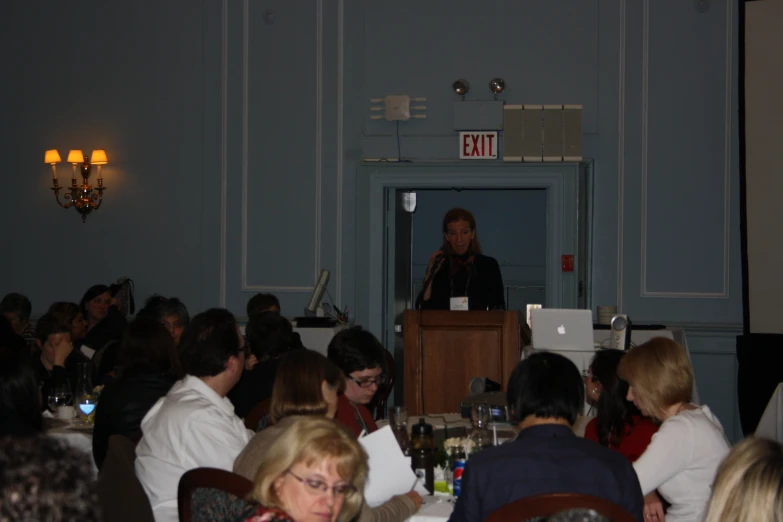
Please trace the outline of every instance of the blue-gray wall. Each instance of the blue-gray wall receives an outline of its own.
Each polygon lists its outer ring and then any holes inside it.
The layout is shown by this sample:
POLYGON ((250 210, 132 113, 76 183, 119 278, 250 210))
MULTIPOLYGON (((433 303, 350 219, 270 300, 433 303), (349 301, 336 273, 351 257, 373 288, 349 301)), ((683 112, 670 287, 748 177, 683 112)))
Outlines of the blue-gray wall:
MULTIPOLYGON (((249 295, 261 289, 277 292, 292 315, 303 307, 318 269, 331 269, 333 298, 350 306, 367 285, 355 278, 356 163, 363 157, 396 157, 395 127, 385 121, 369 121, 369 98, 402 93, 427 98, 427 119, 402 123, 401 149, 406 158, 455 159, 457 142, 451 127, 452 81, 462 76, 472 83, 469 99, 491 99, 486 83, 495 75, 506 79, 508 103, 580 103, 584 105, 584 152, 594 160, 593 305, 615 303, 638 320, 675 323, 692 327, 697 377, 733 371, 733 336, 741 319, 738 208, 736 88, 736 14, 733 0, 714 0, 705 14, 683 0, 498 0, 479 4, 469 0, 398 1, 324 0, 172 0, 165 2, 13 2, 0 6, 0 45, 5 73, 0 100, 0 151, 5 162, 3 215, 7 246, 0 262, 0 288, 28 293, 38 314, 54 299, 77 299, 88 285, 127 274, 136 280, 138 298, 156 292, 179 295, 193 311, 222 303, 240 314, 249 295), (47 148, 107 149, 105 206, 83 226, 74 212, 55 207, 42 154, 47 148)), ((61 166, 60 175, 67 179, 69 166, 61 166)))

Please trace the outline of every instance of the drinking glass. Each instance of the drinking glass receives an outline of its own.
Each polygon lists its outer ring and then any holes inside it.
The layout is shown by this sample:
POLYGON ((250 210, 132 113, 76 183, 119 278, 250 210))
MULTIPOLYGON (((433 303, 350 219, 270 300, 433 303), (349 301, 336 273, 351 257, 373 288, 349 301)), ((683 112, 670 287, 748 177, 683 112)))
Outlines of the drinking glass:
POLYGON ((47 398, 48 407, 52 412, 56 413, 58 407, 70 405, 72 401, 72 392, 69 384, 67 381, 58 386, 53 387, 49 390, 49 394, 47 398))
POLYGON ((405 428, 407 431, 407 422, 409 414, 407 407, 403 406, 394 406, 389 408, 389 421, 391 426, 395 428, 405 428))

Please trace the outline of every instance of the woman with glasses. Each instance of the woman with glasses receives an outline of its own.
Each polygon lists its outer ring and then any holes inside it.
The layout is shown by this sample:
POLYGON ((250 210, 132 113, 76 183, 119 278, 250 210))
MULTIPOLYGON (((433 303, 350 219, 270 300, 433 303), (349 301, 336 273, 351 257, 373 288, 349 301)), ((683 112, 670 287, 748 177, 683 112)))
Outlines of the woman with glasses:
POLYGON ((362 433, 371 433, 377 430, 372 414, 367 406, 385 383, 386 366, 385 349, 374 335, 358 326, 341 331, 335 335, 328 347, 328 357, 345 375, 345 392, 339 399, 336 419, 347 426, 357 437, 362 433))
MULTIPOLYGON (((258 471, 271 456, 274 446, 292 426, 307 418, 322 419, 334 419, 338 405, 338 397, 343 391, 345 383, 342 373, 332 362, 318 352, 307 350, 298 350, 282 356, 275 380, 270 406, 269 421, 271 425, 256 433, 234 462, 233 471, 251 480, 255 478, 258 471)), ((395 496, 386 502, 373 508, 362 504, 358 522, 402 522, 417 512, 423 500, 416 492, 412 491, 404 495, 395 496)), ((340 430, 348 432, 340 425, 340 430)))
POLYGON ((366 454, 352 437, 329 419, 314 417, 301 417, 291 424, 269 448, 266 457, 255 476, 255 485, 252 496, 260 505, 247 522, 293 521, 300 522, 347 522, 360 512, 363 501, 362 493, 368 469, 366 454))

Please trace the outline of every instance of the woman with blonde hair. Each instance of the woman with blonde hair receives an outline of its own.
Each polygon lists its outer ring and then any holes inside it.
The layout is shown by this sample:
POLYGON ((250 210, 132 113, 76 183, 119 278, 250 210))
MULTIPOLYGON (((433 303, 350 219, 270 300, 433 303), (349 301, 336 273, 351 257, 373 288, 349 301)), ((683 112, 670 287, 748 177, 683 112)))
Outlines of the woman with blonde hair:
MULTIPOLYGON (((692 405, 693 371, 690 361, 684 349, 668 338, 657 337, 632 349, 621 359, 618 368, 618 376, 629 383, 627 399, 633 402, 642 413, 661 422, 661 426, 642 455, 633 463, 644 495, 657 491, 671 505, 665 516, 666 522, 701 522, 710 496, 710 490, 720 462, 730 449, 720 422, 706 406, 692 405)), ((645 505, 645 521, 658 522, 664 519, 660 502, 653 502, 648 495, 645 505)))
POLYGON ((704 522, 783 522, 783 446, 775 441, 761 438, 749 437, 735 446, 719 468, 704 522))
POLYGON ((328 419, 315 417, 301 417, 291 424, 271 446, 255 477, 255 485, 252 496, 260 505, 247 522, 293 521, 300 522, 348 522, 360 511, 363 500, 362 493, 368 470, 366 453, 351 435, 328 419))

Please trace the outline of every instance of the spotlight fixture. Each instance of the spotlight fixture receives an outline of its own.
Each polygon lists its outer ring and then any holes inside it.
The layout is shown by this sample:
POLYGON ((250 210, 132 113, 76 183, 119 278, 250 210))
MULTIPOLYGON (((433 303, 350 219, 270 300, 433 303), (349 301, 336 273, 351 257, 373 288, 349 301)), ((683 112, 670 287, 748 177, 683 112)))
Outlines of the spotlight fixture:
POLYGON ((498 99, 498 95, 502 93, 505 89, 505 81, 501 78, 494 78, 490 81, 489 86, 490 90, 494 93, 494 99, 496 100, 498 99))
POLYGON ((461 96, 464 101, 465 95, 470 91, 470 85, 468 81, 464 79, 458 79, 451 85, 455 93, 461 96))

